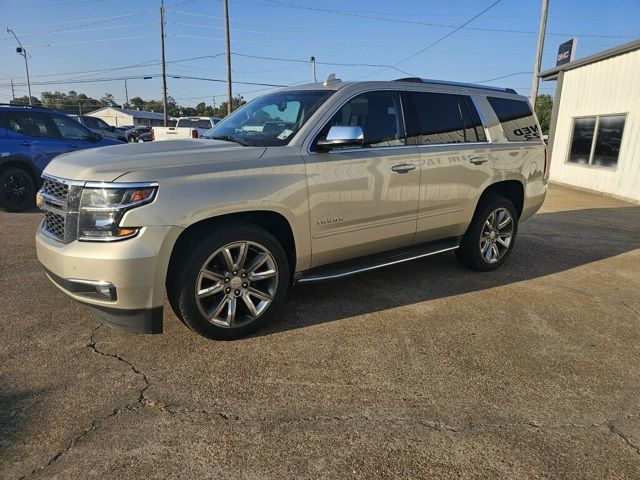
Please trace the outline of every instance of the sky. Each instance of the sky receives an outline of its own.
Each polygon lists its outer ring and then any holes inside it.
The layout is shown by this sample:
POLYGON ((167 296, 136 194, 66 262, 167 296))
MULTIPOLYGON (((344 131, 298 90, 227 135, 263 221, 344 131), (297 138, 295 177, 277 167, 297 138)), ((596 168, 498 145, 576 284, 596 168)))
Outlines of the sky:
MULTIPOLYGON (((540 15, 541 0, 500 0, 459 0, 438 1, 424 0, 324 0, 229 0, 234 93, 240 93, 248 100, 273 88, 256 84, 286 85, 311 81, 312 72, 308 57, 315 56, 319 81, 331 73, 344 80, 370 79, 385 80, 410 76, 465 82, 484 82, 489 85, 515 88, 520 94, 529 95, 540 15)), ((98 98, 109 92, 120 103, 125 102, 125 76, 129 98, 161 99, 159 0, 0 0, 0 103, 11 100, 10 77, 16 83, 15 96, 26 95, 24 59, 15 52, 16 40, 3 27, 12 27, 27 50, 33 95, 46 91, 74 91, 98 98)), ((191 106, 201 102, 220 104, 226 97, 225 83, 183 77, 225 80, 225 68, 222 5, 221 0, 165 0, 165 32, 168 92, 180 105, 191 106)), ((576 36, 578 58, 640 38, 640 0, 550 0, 542 70, 554 66, 558 44, 576 36)), ((541 93, 554 93, 555 82, 541 83, 541 93)))

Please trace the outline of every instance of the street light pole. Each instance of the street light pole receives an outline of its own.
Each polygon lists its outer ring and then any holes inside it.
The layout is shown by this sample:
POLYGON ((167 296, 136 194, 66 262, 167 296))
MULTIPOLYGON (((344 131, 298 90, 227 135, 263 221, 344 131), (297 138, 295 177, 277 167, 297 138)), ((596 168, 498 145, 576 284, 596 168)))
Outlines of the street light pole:
POLYGON ((29 105, 32 105, 30 82, 28 64, 27 53, 25 48, 24 48, 13 30, 6 26, 6 32, 12 34, 16 40, 19 46, 16 48, 16 52, 24 57, 26 72, 26 76, 28 88, 28 97, 29 105))
POLYGON ((227 114, 230 114, 232 111, 232 104, 233 100, 232 91, 231 64, 230 37, 229 25, 229 21, 228 0, 223 0, 224 32, 225 36, 226 52, 227 88, 227 114))
POLYGON ((168 126, 168 111, 167 92, 166 73, 165 50, 164 20, 164 2, 165 1, 161 0, 160 15, 161 46, 162 79, 163 89, 163 123, 165 127, 168 126))
POLYGON ((537 97, 539 82, 538 75, 540 71, 544 44, 548 11, 548 0, 542 0, 541 15, 540 20, 538 37, 532 82, 531 87, 531 97, 530 99, 532 107, 535 108, 537 97))

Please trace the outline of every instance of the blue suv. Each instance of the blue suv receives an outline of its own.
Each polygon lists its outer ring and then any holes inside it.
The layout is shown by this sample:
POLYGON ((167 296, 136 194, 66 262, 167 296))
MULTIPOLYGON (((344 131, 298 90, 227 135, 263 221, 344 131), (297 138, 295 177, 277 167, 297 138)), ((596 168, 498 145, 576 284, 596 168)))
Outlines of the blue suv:
POLYGON ((43 107, 0 104, 0 208, 14 212, 25 210, 34 205, 35 193, 39 186, 41 173, 52 158, 63 153, 84 149, 124 143, 117 140, 104 138, 100 135, 92 132, 72 118, 55 110, 43 107))

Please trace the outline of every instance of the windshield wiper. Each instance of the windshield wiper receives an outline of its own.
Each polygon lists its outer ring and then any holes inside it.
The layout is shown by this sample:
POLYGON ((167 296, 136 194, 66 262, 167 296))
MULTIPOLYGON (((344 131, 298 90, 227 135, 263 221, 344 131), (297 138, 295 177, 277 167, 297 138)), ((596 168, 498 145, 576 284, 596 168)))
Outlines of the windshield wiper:
POLYGON ((239 137, 236 137, 228 135, 222 135, 218 136, 208 137, 208 138, 216 140, 220 140, 237 143, 243 146, 248 146, 251 144, 247 141, 239 137))

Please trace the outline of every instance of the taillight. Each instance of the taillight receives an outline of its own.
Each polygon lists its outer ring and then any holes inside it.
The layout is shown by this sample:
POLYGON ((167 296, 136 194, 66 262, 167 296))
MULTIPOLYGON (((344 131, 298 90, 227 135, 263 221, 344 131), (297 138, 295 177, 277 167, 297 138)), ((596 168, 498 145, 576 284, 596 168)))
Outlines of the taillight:
POLYGON ((199 135, 197 130, 192 130, 192 138, 198 138, 199 135))
POLYGON ((155 134, 154 129, 151 129, 150 134, 150 138, 153 142, 155 139, 155 134))

